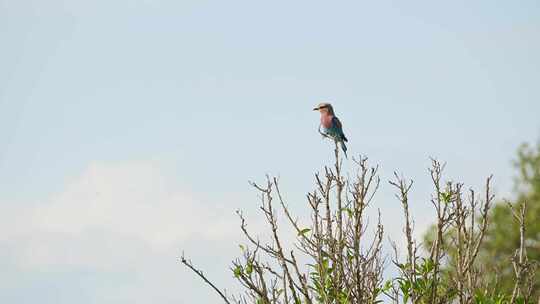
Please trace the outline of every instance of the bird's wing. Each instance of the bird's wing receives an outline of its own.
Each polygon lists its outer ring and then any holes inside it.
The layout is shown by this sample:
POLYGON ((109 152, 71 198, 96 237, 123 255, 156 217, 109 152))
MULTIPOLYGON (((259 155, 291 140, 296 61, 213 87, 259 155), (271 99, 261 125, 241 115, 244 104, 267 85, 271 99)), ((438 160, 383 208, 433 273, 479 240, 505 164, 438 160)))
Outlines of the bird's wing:
POLYGON ((335 116, 332 119, 332 125, 336 128, 340 130, 342 130, 342 125, 339 119, 335 116))
POLYGON ((346 143, 348 140, 345 136, 342 127, 342 125, 339 119, 335 116, 332 119, 332 124, 335 128, 340 131, 339 132, 342 137, 342 138, 346 143))

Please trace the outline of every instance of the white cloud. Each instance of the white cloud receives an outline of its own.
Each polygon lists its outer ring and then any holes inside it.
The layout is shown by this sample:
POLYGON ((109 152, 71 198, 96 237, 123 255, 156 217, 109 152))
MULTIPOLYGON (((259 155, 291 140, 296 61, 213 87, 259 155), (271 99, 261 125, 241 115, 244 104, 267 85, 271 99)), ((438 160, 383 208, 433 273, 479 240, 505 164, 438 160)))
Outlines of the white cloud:
POLYGON ((89 165, 80 176, 69 182, 63 191, 31 207, 22 207, 12 206, 0 215, 0 227, 8 233, 1 234, 0 241, 8 242, 17 255, 18 266, 28 269, 46 268, 64 266, 111 270, 118 268, 128 267, 138 260, 148 258, 153 254, 177 251, 182 243, 195 237, 218 242, 237 235, 237 223, 232 214, 224 214, 197 198, 186 190, 179 190, 179 186, 162 174, 158 165, 152 162, 141 161, 139 162, 107 163, 97 162, 89 165))

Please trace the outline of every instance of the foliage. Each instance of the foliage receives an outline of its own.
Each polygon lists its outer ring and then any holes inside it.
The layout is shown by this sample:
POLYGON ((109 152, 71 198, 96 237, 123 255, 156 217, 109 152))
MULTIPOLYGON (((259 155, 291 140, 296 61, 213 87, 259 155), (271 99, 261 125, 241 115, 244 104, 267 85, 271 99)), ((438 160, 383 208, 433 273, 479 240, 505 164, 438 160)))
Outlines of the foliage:
MULTIPOLYGON (((535 147, 525 144, 518 149, 517 158, 514 163, 519 175, 515 179, 516 203, 502 201, 494 205, 488 215, 488 225, 484 242, 479 251, 478 258, 478 268, 482 270, 485 276, 484 281, 489 283, 492 289, 496 289, 501 296, 498 300, 503 301, 502 295, 512 295, 516 286, 516 271, 515 267, 518 259, 516 248, 520 248, 521 241, 523 241, 525 255, 530 268, 530 275, 526 279, 530 280, 527 288, 530 288, 531 298, 540 299, 540 272, 533 272, 540 260, 540 206, 540 141, 535 147), (517 209, 524 207, 525 202, 527 207, 524 214, 524 220, 526 224, 523 240, 520 235, 519 221, 513 216, 517 209)), ((456 259, 457 251, 455 247, 449 247, 448 252, 448 260, 445 266, 449 272, 453 271, 456 259)), ((424 241, 429 247, 434 243, 436 227, 432 226, 424 237, 424 241)), ((450 239, 453 231, 445 233, 445 239, 450 239)), ((529 293, 528 289, 522 292, 529 293)))
POLYGON ((315 189, 307 195, 311 224, 302 223, 292 215, 280 191, 278 179, 268 177, 265 185, 251 184, 260 195, 260 209, 269 228, 269 241, 263 242, 251 233, 242 212, 238 211, 242 231, 247 240, 247 245, 240 245, 241 257, 233 261, 231 268, 232 276, 244 287, 245 293, 237 297, 227 295, 220 290, 186 259, 182 256, 181 261, 215 290, 226 303, 287 304, 331 304, 382 303, 384 299, 397 303, 435 304, 440 303, 470 303, 483 304, 532 303, 531 292, 538 282, 534 260, 540 251, 530 254, 538 245, 538 199, 540 195, 540 144, 536 152, 525 146, 520 151, 518 163, 521 171, 520 184, 528 186, 520 192, 519 199, 530 204, 517 204, 497 205, 492 209, 494 197, 491 191, 491 177, 487 177, 484 191, 480 194, 471 189, 465 191, 464 184, 444 180, 444 165, 434 159, 429 171, 433 184, 432 206, 436 213, 435 224, 427 234, 422 245, 413 238, 413 220, 409 210, 409 195, 413 182, 396 174, 389 183, 396 189, 396 195, 401 205, 405 221, 404 234, 406 245, 405 261, 401 261, 397 246, 393 243, 394 255, 391 263, 397 267, 398 275, 386 281, 382 279, 384 260, 382 252, 383 228, 380 217, 370 238, 366 233, 368 224, 365 211, 371 204, 379 186, 378 167, 369 166, 365 157, 355 161, 356 171, 352 178, 342 176, 339 150, 336 142, 334 167, 324 167, 324 174, 315 174, 315 189), (487 269, 494 257, 499 258, 506 272, 494 277, 487 269), (292 245, 285 241, 283 224, 278 224, 278 217, 285 219, 294 233, 295 241, 292 245))
MULTIPOLYGON (((525 143, 518 149, 517 158, 514 163, 518 173, 515 181, 516 197, 516 202, 527 202, 526 218, 525 245, 529 260, 540 262, 540 256, 540 142, 534 147, 525 143)), ((497 270, 489 273, 498 273, 499 288, 504 292, 511 293, 514 287, 515 275, 510 259, 514 256, 515 250, 520 245, 520 237, 518 224, 512 217, 511 207, 504 203, 499 203, 494 207, 490 216, 491 225, 488 230, 485 245, 482 249, 482 264, 491 266, 497 270)), ((533 289, 535 298, 540 298, 540 271, 534 279, 533 289)))

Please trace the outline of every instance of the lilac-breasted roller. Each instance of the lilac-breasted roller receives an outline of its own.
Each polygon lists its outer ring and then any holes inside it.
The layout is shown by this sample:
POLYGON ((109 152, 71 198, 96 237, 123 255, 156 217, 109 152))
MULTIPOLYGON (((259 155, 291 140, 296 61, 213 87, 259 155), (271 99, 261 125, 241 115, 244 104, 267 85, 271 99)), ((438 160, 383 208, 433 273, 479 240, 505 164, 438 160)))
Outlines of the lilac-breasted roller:
POLYGON ((319 111, 321 115, 319 131, 322 135, 326 137, 330 137, 336 141, 340 143, 342 150, 347 158, 347 148, 345 144, 348 141, 343 131, 341 122, 335 115, 332 105, 329 103, 322 103, 313 109, 315 111, 319 111), (322 126, 322 132, 320 131, 322 126))

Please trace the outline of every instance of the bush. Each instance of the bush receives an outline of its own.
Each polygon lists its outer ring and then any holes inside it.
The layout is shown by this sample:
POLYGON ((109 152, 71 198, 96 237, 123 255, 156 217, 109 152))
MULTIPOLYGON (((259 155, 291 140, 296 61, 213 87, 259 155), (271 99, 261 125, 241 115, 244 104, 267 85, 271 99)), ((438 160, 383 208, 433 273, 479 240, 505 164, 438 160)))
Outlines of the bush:
MULTIPOLYGON (((366 235, 367 222, 365 212, 370 205, 380 184, 377 166, 369 166, 367 158, 361 157, 356 161, 354 178, 342 177, 340 155, 336 144, 335 153, 335 162, 332 168, 325 167, 323 174, 315 174, 315 190, 307 195, 311 224, 307 226, 301 226, 291 213, 280 190, 278 179, 267 177, 265 185, 251 184, 261 196, 261 209, 270 232, 271 242, 263 243, 250 233, 243 214, 238 212, 241 223, 241 229, 249 244, 240 246, 242 256, 232 262, 231 270, 234 277, 245 288, 245 293, 239 296, 228 296, 207 279, 201 271, 194 267, 191 261, 182 256, 181 262, 196 273, 220 295, 225 303, 252 303, 263 304, 286 303, 334 303, 338 304, 361 303, 382 303, 384 298, 394 303, 530 303, 532 286, 536 265, 528 260, 522 236, 514 261, 515 275, 515 286, 511 294, 501 294, 496 288, 497 284, 477 260, 490 224, 488 215, 494 198, 491 192, 491 177, 487 178, 484 192, 480 195, 472 190, 464 191, 464 184, 443 180, 444 165, 433 159, 430 171, 434 189, 431 203, 436 212, 436 222, 423 247, 414 240, 408 204, 408 193, 414 183, 396 174, 389 183, 395 187, 405 218, 404 236, 407 245, 405 262, 398 259, 397 248, 393 242, 395 254, 392 262, 398 269, 398 277, 384 281, 382 275, 385 263, 382 252, 383 231, 380 212, 373 236, 366 235), (277 219, 281 213, 296 233, 296 241, 293 248, 288 248, 283 241, 283 235, 277 219)), ((525 204, 510 207, 520 231, 525 232, 525 204)))

